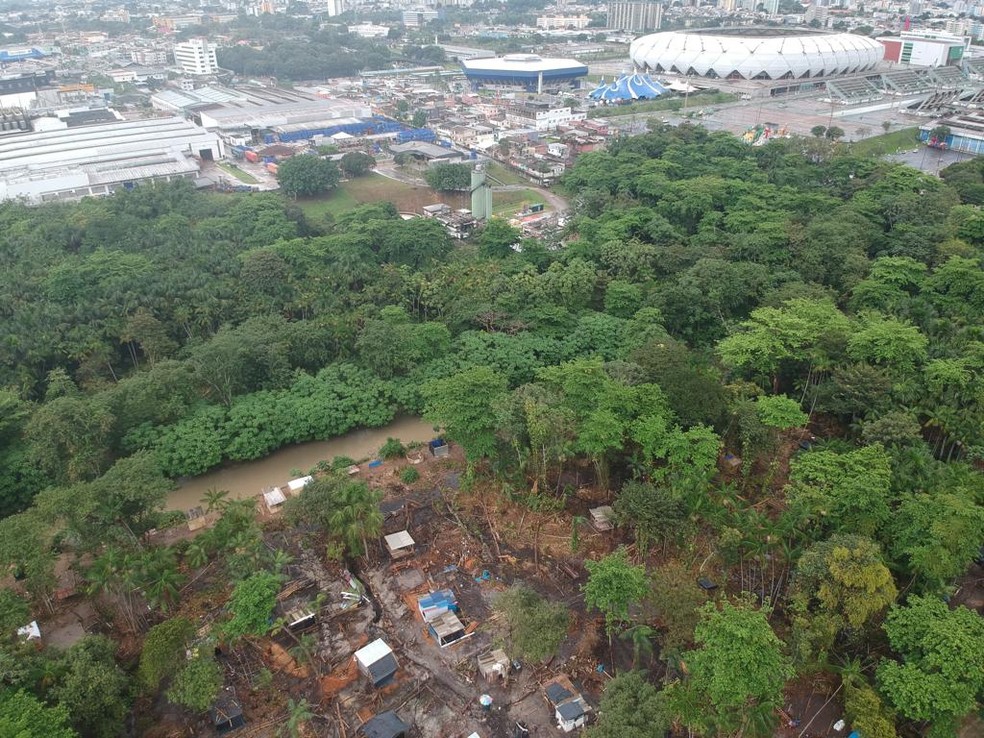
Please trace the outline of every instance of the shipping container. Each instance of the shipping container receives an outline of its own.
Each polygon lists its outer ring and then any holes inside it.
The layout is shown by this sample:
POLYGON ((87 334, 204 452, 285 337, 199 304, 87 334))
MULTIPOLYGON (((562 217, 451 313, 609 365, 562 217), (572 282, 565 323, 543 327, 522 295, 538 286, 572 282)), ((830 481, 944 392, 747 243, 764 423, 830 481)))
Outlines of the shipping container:
POLYGON ((247 161, 255 163, 258 162, 259 158, 257 152, 250 150, 245 152, 245 157, 247 161))
POLYGON ((278 164, 271 162, 266 164, 266 169, 271 173, 275 175, 278 173, 278 164))

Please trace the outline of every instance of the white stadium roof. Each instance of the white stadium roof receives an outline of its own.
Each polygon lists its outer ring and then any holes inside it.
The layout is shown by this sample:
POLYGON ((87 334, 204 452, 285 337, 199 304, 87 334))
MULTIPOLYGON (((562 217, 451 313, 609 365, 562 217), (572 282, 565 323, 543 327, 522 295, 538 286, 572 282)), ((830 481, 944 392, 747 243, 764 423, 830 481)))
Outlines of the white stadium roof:
POLYGON ((577 60, 565 58, 547 58, 532 54, 509 54, 502 57, 463 60, 461 64, 466 72, 495 72, 528 73, 571 71, 575 72, 584 69, 587 74, 587 67, 577 60))
POLYGON ((814 32, 802 29, 764 28, 749 27, 665 32, 647 35, 634 40, 630 47, 630 56, 636 67, 657 73, 671 73, 701 77, 728 79, 765 80, 822 78, 872 69, 884 56, 883 46, 873 39, 854 34, 814 32))

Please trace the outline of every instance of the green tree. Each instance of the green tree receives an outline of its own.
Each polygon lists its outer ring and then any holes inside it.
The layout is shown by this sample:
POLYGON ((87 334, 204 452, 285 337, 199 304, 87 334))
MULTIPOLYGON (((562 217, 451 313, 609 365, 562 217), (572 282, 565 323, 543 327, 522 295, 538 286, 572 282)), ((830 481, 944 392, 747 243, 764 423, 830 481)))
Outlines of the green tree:
POLYGON ((141 682, 148 690, 156 691, 162 682, 177 672, 185 660, 185 652, 195 633, 195 628, 192 622, 185 618, 178 617, 167 620, 151 628, 148 632, 142 647, 138 671, 141 682))
POLYGON ((522 235, 520 231, 501 218, 491 218, 481 230, 476 237, 479 253, 486 258, 506 258, 514 253, 513 246, 519 243, 522 235))
POLYGON ((978 707, 978 701, 984 687, 984 671, 980 667, 984 660, 984 617, 962 606, 951 609, 941 600, 931 597, 912 596, 906 606, 893 606, 883 627, 894 650, 901 655, 902 661, 883 660, 877 668, 877 680, 881 690, 900 715, 912 720, 930 722, 932 736, 955 735, 958 720, 978 707))
POLYGON ((822 138, 825 136, 827 129, 825 126, 817 125, 811 128, 811 135, 816 138, 822 138))
POLYGON ((211 655, 199 653, 193 656, 175 676, 172 683, 166 694, 170 702, 203 714, 214 702, 221 688, 223 680, 222 669, 211 655))
POLYGON ((970 494, 955 486, 951 490, 912 494, 904 497, 889 527, 889 549, 897 561, 904 562, 906 570, 916 577, 919 590, 939 591, 964 572, 977 554, 984 539, 984 508, 974 502, 970 494))
POLYGON ((585 738, 663 738, 671 727, 671 718, 663 695, 645 677, 642 671, 628 671, 621 674, 607 683, 600 702, 598 722, 584 731, 585 738))
POLYGON ((418 129, 424 128, 427 123, 427 113, 423 110, 419 109, 414 111, 411 122, 412 127, 418 129))
POLYGON ((675 711, 685 725, 704 734, 722 734, 771 735, 775 720, 775 709, 782 705, 784 684, 794 673, 783 651, 784 645, 771 629, 764 613, 748 604, 724 604, 707 603, 701 610, 701 620, 696 629, 695 638, 700 648, 682 654, 690 677, 672 688, 670 699, 675 711))
POLYGON ((674 497, 668 489, 637 481, 628 481, 622 488, 614 505, 618 523, 634 528, 636 544, 640 551, 644 554, 653 542, 661 542, 680 537, 686 517, 686 511, 680 500, 674 497))
POLYGON ((892 474, 889 457, 881 446, 875 445, 844 453, 824 450, 800 455, 791 462, 791 483, 787 488, 791 526, 805 535, 812 528, 821 531, 832 532, 849 529, 860 535, 874 537, 891 518, 890 504, 893 500, 891 489, 892 474))
POLYGON ((314 714, 309 703, 304 699, 296 701, 292 698, 288 698, 288 719, 286 724, 279 729, 278 734, 282 736, 290 736, 290 738, 300 738, 303 734, 303 726, 313 718, 314 714))
POLYGON ((796 595, 802 597, 807 603, 815 601, 820 609, 836 615, 848 626, 859 628, 894 602, 897 592, 892 576, 884 563, 878 545, 863 537, 849 534, 836 534, 826 541, 815 544, 804 553, 797 565, 795 584, 796 595))
POLYGON ((0 734, 12 738, 78 738, 78 734, 69 726, 69 716, 67 706, 61 705, 51 707, 25 691, 0 691, 0 734))
POLYGON ((339 163, 342 171, 347 177, 359 177, 369 173, 376 165, 376 160, 370 155, 363 152, 348 152, 342 156, 339 163))
POLYGON ((844 678, 845 695, 844 700, 845 714, 851 726, 866 738, 896 738, 895 714, 885 706, 880 696, 860 677, 844 678))
POLYGON ((240 581, 233 590, 229 603, 232 618, 223 625, 222 632, 228 638, 234 640, 251 636, 256 637, 265 635, 270 629, 272 622, 271 618, 276 604, 276 597, 281 585, 280 579, 274 574, 264 571, 260 571, 240 581))
POLYGON ((649 600, 651 604, 656 618, 662 626, 662 656, 678 655, 683 648, 693 642, 695 629, 700 619, 700 607, 708 601, 707 593, 697 585, 696 578, 690 570, 678 562, 669 562, 655 570, 652 575, 649 600))
POLYGON ((545 662, 554 655, 565 638, 570 624, 570 616, 565 605, 548 601, 531 589, 520 585, 515 585, 495 598, 494 609, 503 616, 507 624, 510 653, 531 662, 545 662))
POLYGON ((622 625, 630 619, 630 608, 642 602, 649 592, 649 588, 644 566, 631 565, 624 547, 598 561, 584 561, 589 574, 587 583, 583 587, 586 605, 599 609, 605 615, 606 625, 609 637, 622 625))
POLYGON ((297 155, 283 162, 278 165, 277 178, 283 191, 290 197, 313 197, 324 193, 334 188, 340 182, 341 174, 337 165, 333 162, 316 156, 308 155, 297 155))
POLYGON ((462 445, 470 462, 494 455, 496 448, 496 435, 497 427, 493 411, 493 404, 507 392, 506 378, 489 367, 478 366, 444 379, 432 381, 421 387, 425 400, 424 417, 443 426, 449 439, 462 445))
POLYGON ((121 734, 132 698, 129 678, 115 663, 116 643, 106 637, 89 635, 70 648, 59 661, 60 676, 50 692, 60 705, 67 708, 73 725, 82 735, 100 738, 112 738, 121 734))
POLYGON ((438 191, 467 191, 471 186, 471 166, 467 164, 442 164, 438 163, 428 168, 425 174, 425 179, 428 185, 438 191))

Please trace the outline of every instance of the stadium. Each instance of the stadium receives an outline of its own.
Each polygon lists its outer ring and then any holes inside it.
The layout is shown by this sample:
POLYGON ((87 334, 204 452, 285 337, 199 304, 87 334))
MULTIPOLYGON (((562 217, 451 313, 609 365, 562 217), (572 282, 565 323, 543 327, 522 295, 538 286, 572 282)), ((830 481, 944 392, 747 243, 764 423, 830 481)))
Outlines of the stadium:
POLYGON ((469 59, 461 62, 463 71, 468 81, 474 88, 491 87, 521 89, 531 92, 541 93, 550 90, 576 88, 578 79, 588 74, 588 67, 573 59, 547 58, 532 54, 511 54, 496 58, 469 59))
POLYGON ((637 69, 658 74, 675 74, 713 79, 737 80, 807 80, 863 72, 873 69, 883 57, 884 48, 879 42, 863 36, 846 33, 829 33, 796 29, 744 27, 674 31, 647 35, 634 40, 630 47, 630 58, 637 69))

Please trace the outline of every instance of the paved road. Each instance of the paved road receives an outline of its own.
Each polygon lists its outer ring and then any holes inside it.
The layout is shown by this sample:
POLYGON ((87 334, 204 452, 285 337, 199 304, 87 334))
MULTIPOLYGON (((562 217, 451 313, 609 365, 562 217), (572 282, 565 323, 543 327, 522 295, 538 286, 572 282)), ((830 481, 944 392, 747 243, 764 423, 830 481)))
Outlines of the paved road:
POLYGON ((976 157, 975 155, 957 151, 933 149, 927 146, 920 146, 919 148, 887 156, 888 160, 901 162, 930 174, 938 174, 940 170, 952 164, 976 157))

